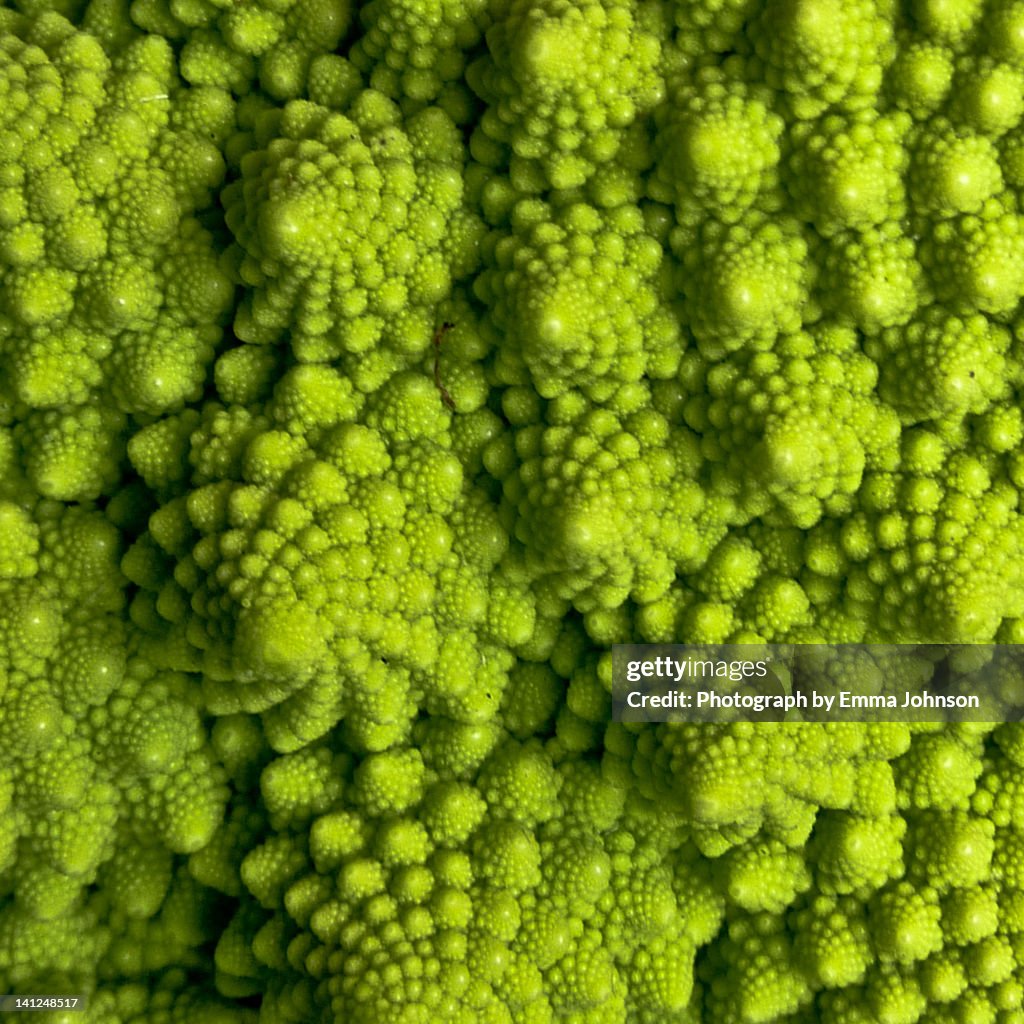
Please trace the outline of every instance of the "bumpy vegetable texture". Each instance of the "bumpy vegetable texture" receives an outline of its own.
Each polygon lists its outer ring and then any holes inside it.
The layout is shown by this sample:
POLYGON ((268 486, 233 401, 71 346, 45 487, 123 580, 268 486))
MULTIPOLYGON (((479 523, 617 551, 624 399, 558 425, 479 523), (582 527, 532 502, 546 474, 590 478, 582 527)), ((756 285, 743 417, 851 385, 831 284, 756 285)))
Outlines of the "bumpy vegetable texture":
POLYGON ((1024 730, 1019 724, 614 724, 610 709, 610 645, 619 642, 1019 642, 1024 640, 1024 209, 1024 4, 1013 0, 310 0, 15 0, 0 7, 0 991, 86 994, 88 1010, 40 1018, 82 1024, 1020 1024, 1024 1019, 1024 730))

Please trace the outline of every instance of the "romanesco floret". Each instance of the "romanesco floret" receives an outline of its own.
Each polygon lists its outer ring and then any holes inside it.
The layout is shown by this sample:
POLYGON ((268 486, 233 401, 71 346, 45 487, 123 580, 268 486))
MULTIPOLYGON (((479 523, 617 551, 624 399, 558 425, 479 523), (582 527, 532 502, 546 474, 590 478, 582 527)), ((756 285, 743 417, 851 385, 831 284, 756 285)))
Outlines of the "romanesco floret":
POLYGON ((532 424, 521 427, 507 446, 504 438, 493 443, 484 456, 489 470, 503 482, 504 497, 518 516, 517 539, 524 544, 532 573, 545 578, 561 598, 575 601, 581 610, 617 606, 632 592, 649 602, 664 593, 672 582, 675 564, 702 560, 715 537, 717 523, 710 514, 704 523, 705 499, 699 484, 688 476, 692 440, 682 435, 670 440, 665 419, 648 408, 621 417, 606 409, 592 407, 578 395, 567 395, 551 404, 548 425, 532 424))
POLYGON ((903 181, 908 155, 900 141, 910 128, 910 117, 898 114, 882 117, 860 113, 848 118, 835 115, 796 126, 790 135, 794 146, 787 180, 795 207, 802 219, 813 224, 818 234, 827 238, 841 230, 866 230, 887 221, 900 220, 906 211, 903 181))
POLYGON ((228 223, 237 236, 238 279, 249 287, 248 296, 236 317, 235 331, 245 342, 266 344, 286 339, 300 362, 340 361, 361 391, 375 390, 394 372, 414 364, 428 351, 435 328, 433 308, 450 293, 454 260, 468 247, 464 234, 473 235, 472 216, 463 204, 461 139, 449 118, 438 108, 426 109, 403 124, 398 108, 381 94, 367 90, 352 101, 345 115, 302 100, 263 115, 256 122, 251 151, 244 157, 242 177, 224 192, 228 223))
POLYGON ((468 69, 469 84, 489 106, 477 129, 489 144, 506 147, 524 176, 535 175, 555 188, 570 188, 582 184, 599 166, 615 157, 627 128, 661 99, 665 88, 660 72, 661 44, 643 11, 622 0, 587 0, 572 5, 564 0, 513 0, 487 31, 488 53, 468 69))
POLYGON ((352 16, 351 0, 259 0, 241 5, 225 0, 133 0, 130 6, 130 18, 139 29, 182 43, 180 60, 182 76, 191 84, 221 87, 243 95, 256 83, 277 100, 293 99, 303 94, 311 65, 318 56, 335 50, 349 27, 352 16))
POLYGON ((587 205, 578 203, 556 212, 540 201, 524 200, 512 210, 513 236, 502 235, 493 239, 493 268, 477 278, 474 291, 492 310, 496 324, 519 342, 519 352, 503 345, 498 371, 511 384, 530 384, 543 398, 553 398, 570 390, 579 390, 598 401, 608 398, 619 385, 636 383, 645 377, 664 379, 676 374, 681 349, 677 324, 667 300, 669 281, 660 244, 645 232, 641 212, 633 207, 620 207, 606 215, 587 205), (619 295, 621 301, 612 319, 593 296, 607 290, 619 295))
POLYGON ((360 17, 366 30, 350 51, 353 63, 369 77, 370 86, 394 98, 416 103, 430 102, 440 96, 442 104, 451 110, 461 87, 464 101, 465 87, 462 83, 467 55, 479 42, 491 19, 487 3, 481 0, 374 0, 361 6, 360 17))
POLYGON ((703 68, 695 83, 677 83, 671 104, 658 108, 658 114, 666 118, 658 133, 659 158, 648 191, 654 199, 674 205, 679 223, 696 222, 709 214, 724 222, 734 222, 755 205, 771 207, 778 204, 780 137, 785 123, 771 108, 768 93, 750 88, 743 79, 726 77, 717 67, 703 68))
POLYGON ((5 242, 0 253, 0 356, 11 392, 27 409, 20 419, 29 477, 41 494, 63 500, 94 499, 117 483, 125 423, 119 412, 159 414, 198 397, 232 290, 219 268, 209 233, 194 216, 223 178, 224 160, 214 144, 175 121, 180 87, 169 46, 155 36, 136 42, 112 62, 94 37, 78 31, 54 13, 31 21, 14 19, 4 28, 1 71, 7 95, 0 203, 5 242))
POLYGON ((769 220, 752 213, 736 224, 726 225, 711 219, 702 224, 697 239, 680 225, 673 233, 672 246, 680 260, 679 286, 686 300, 687 316, 701 352, 714 361, 739 348, 767 348, 777 334, 796 331, 807 314, 810 265, 807 259, 807 244, 795 222, 769 220))
POLYGON ((406 733, 420 706, 471 720, 496 715, 511 665, 510 650, 533 634, 534 614, 520 584, 486 587, 483 579, 501 558, 507 542, 492 515, 475 525, 461 467, 450 451, 449 416, 429 382, 415 375, 399 376, 369 399, 361 424, 352 422, 362 401, 337 370, 319 364, 299 364, 280 380, 260 422, 217 406, 193 432, 190 443, 195 489, 163 507, 150 520, 149 541, 127 553, 125 569, 165 623, 157 629, 180 631, 203 652, 209 702, 221 712, 263 712, 272 746, 288 751, 315 739, 344 717, 353 742, 378 750, 406 733), (158 590, 147 554, 179 564, 173 579, 158 590), (445 521, 459 522, 463 503, 470 516, 454 534, 445 521), (334 683, 340 671, 350 680, 340 692, 334 683), (484 530, 485 544, 472 542, 477 530, 484 530))
POLYGON ((866 467, 882 463, 899 436, 893 413, 874 398, 877 367, 858 350, 855 333, 838 327, 779 337, 770 352, 740 352, 707 367, 704 394, 689 401, 683 413, 687 424, 720 455, 711 477, 711 489, 719 488, 736 503, 735 522, 746 522, 754 518, 808 529, 824 514, 842 513, 851 507, 866 467))
POLYGON ((844 231, 834 235, 819 248, 823 271, 818 281, 816 296, 825 310, 832 311, 840 322, 854 326, 870 338, 882 330, 909 322, 928 295, 925 275, 916 255, 915 242, 904 233, 899 222, 889 221, 863 231, 844 231))
POLYGON ((217 828, 227 797, 224 772, 211 750, 193 679, 157 670, 136 653, 120 616, 125 602, 117 532, 98 510, 43 500, 28 513, 37 540, 34 570, 5 583, 4 620, 0 627, 0 663, 6 685, 0 700, 0 719, 10 791, 4 797, 16 840, 4 865, 12 888, 0 907, 1 977, 14 988, 66 978, 66 986, 91 985, 96 973, 112 969, 118 977, 133 977, 168 966, 189 964, 207 935, 200 910, 208 898, 193 888, 182 900, 193 903, 191 931, 171 920, 172 855, 202 848, 217 828), (140 939, 151 945, 140 961, 140 939))
POLYGON ((748 29, 756 56, 763 64, 760 73, 772 88, 779 90, 780 98, 798 119, 814 118, 833 104, 853 109, 869 106, 879 86, 882 69, 890 58, 892 27, 877 4, 869 0, 845 4, 832 0, 766 0, 751 18, 748 29))
POLYGON ((964 319, 934 305, 920 318, 902 328, 889 329, 867 349, 872 355, 877 354, 884 367, 879 382, 879 394, 907 425, 929 421, 960 421, 965 415, 984 413, 992 403, 1007 397, 1008 389, 1006 359, 1011 341, 1008 330, 978 314, 964 319))

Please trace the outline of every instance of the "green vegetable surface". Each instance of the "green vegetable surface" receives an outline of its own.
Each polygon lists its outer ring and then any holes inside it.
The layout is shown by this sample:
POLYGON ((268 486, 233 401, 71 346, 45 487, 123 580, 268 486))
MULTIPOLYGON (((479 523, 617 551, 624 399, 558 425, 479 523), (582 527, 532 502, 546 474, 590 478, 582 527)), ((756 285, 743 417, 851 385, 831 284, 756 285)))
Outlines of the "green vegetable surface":
POLYGON ((35 1014, 55 1024, 1024 1024, 1024 727, 1018 724, 615 724, 610 713, 613 643, 1024 643, 1024 2, 1020 0, 87 0, 0 3, 0 994, 80 994, 88 1009, 35 1014))

